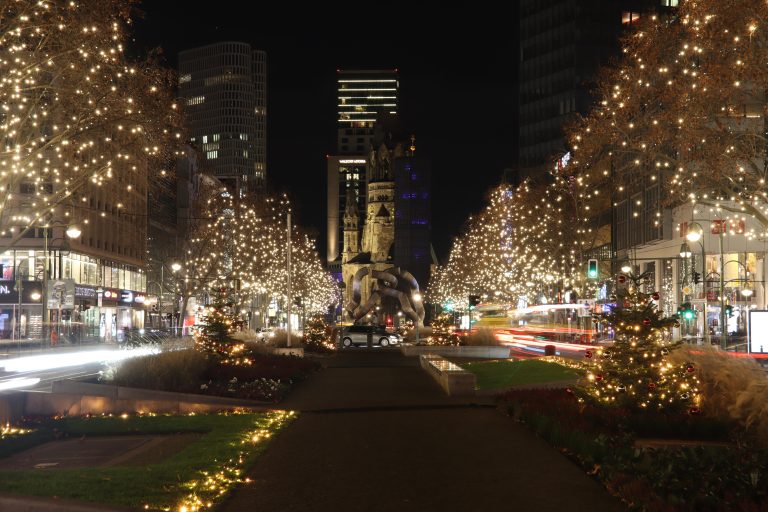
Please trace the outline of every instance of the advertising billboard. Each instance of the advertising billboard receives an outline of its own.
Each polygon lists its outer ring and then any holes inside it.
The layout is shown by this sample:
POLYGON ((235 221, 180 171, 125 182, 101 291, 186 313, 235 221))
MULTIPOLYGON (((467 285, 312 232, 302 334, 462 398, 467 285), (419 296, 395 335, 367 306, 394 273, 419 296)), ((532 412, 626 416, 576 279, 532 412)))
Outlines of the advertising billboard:
POLYGON ((749 310, 749 352, 754 353, 764 353, 768 352, 768 311, 762 310, 749 310))

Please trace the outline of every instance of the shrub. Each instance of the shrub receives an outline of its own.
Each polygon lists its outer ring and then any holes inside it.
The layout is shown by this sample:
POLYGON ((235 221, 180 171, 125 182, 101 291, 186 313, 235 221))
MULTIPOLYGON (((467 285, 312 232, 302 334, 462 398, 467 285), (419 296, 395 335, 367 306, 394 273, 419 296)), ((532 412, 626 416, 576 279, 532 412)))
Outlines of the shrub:
POLYGON ((764 371, 758 363, 751 359, 734 357, 713 347, 697 347, 687 346, 672 354, 671 359, 678 363, 690 363, 695 366, 699 376, 702 401, 702 408, 707 415, 722 418, 729 418, 735 420, 757 439, 761 445, 768 446, 768 380, 764 371))
POLYGON ((464 344, 468 346, 496 346, 500 344, 495 335, 492 329, 481 327, 471 332, 465 339, 464 344))
POLYGON ((120 386, 144 388, 169 391, 186 392, 198 392, 200 379, 210 365, 209 360, 206 355, 195 350, 180 350, 178 351, 165 352, 149 356, 129 359, 115 369, 113 379, 115 384, 120 386))
MULTIPOLYGON (((274 330, 274 336, 267 339, 266 344, 271 347, 280 348, 287 348, 287 330, 274 330)), ((297 332, 292 331, 291 336, 291 347, 301 346, 303 342, 302 337, 296 333, 297 332)))

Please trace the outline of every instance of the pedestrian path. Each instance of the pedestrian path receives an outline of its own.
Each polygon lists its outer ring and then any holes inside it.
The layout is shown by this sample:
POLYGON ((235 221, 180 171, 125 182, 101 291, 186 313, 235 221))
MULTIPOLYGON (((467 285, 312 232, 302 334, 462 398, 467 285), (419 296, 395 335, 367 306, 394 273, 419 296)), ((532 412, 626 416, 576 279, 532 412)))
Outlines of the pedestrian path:
POLYGON ((283 406, 302 411, 300 417, 271 443, 248 476, 253 481, 239 490, 221 509, 228 512, 349 511, 381 512, 388 511, 576 511, 589 510, 593 512, 625 510, 621 503, 609 496, 601 486, 555 450, 524 428, 500 414, 485 399, 449 398, 418 366, 415 358, 405 358, 397 352, 343 352, 328 360, 327 367, 299 386, 283 406))

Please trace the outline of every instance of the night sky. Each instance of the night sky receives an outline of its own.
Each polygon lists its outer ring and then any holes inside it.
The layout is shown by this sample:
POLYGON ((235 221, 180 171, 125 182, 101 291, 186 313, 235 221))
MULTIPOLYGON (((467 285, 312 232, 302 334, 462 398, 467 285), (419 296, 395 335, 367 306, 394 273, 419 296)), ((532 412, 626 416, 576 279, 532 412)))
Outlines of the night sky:
POLYGON ((289 1, 264 11, 263 17, 257 13, 265 4, 222 0, 202 4, 155 0, 142 4, 143 19, 136 19, 132 52, 140 53, 157 46, 162 47, 168 66, 175 68, 178 51, 223 40, 244 41, 268 53, 268 180, 273 191, 287 192, 298 206, 298 222, 316 233, 321 256, 325 254, 326 186, 325 154, 334 154, 336 143, 336 68, 398 68, 400 72, 400 117, 406 130, 416 135, 417 153, 433 160, 433 244, 441 263, 447 256, 452 241, 469 215, 483 207, 485 191, 499 182, 503 169, 515 166, 516 82, 518 49, 517 18, 505 18, 498 12, 441 6, 411 14, 406 4, 392 2, 377 4, 342 3, 348 7, 343 13, 318 10, 311 12, 289 1))

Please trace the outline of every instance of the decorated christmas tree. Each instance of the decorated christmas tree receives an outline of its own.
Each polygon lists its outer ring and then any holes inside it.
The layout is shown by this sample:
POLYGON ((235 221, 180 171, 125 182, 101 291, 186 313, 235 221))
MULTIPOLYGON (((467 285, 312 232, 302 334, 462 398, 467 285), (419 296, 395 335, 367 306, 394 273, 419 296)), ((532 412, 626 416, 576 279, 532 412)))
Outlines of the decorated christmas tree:
POLYGON ((334 350, 336 348, 332 341, 331 337, 327 331, 328 326, 321 314, 315 314, 307 321, 304 332, 304 342, 306 350, 317 352, 326 352, 334 350))
POLYGON ((200 350, 222 356, 229 356, 235 348, 243 344, 230 336, 242 327, 243 321, 236 313, 232 303, 228 302, 224 292, 220 292, 216 297, 213 303, 206 307, 206 315, 203 319, 204 323, 195 339, 196 345, 200 350))
POLYGON ((626 288, 618 291, 616 295, 616 305, 607 312, 595 315, 594 321, 607 323, 614 332, 614 342, 612 346, 586 352, 587 366, 586 382, 577 389, 581 399, 591 399, 601 404, 652 410, 698 412, 699 397, 698 380, 694 366, 688 363, 681 365, 672 364, 667 356, 682 344, 670 340, 670 329, 680 324, 675 317, 663 317, 658 307, 659 293, 642 293, 641 288, 648 280, 648 273, 637 276, 628 276, 626 288))
POLYGON ((431 325, 432 329, 432 333, 427 339, 427 345, 460 345, 460 338, 455 332, 455 327, 452 315, 448 313, 442 313, 433 320, 431 325))

